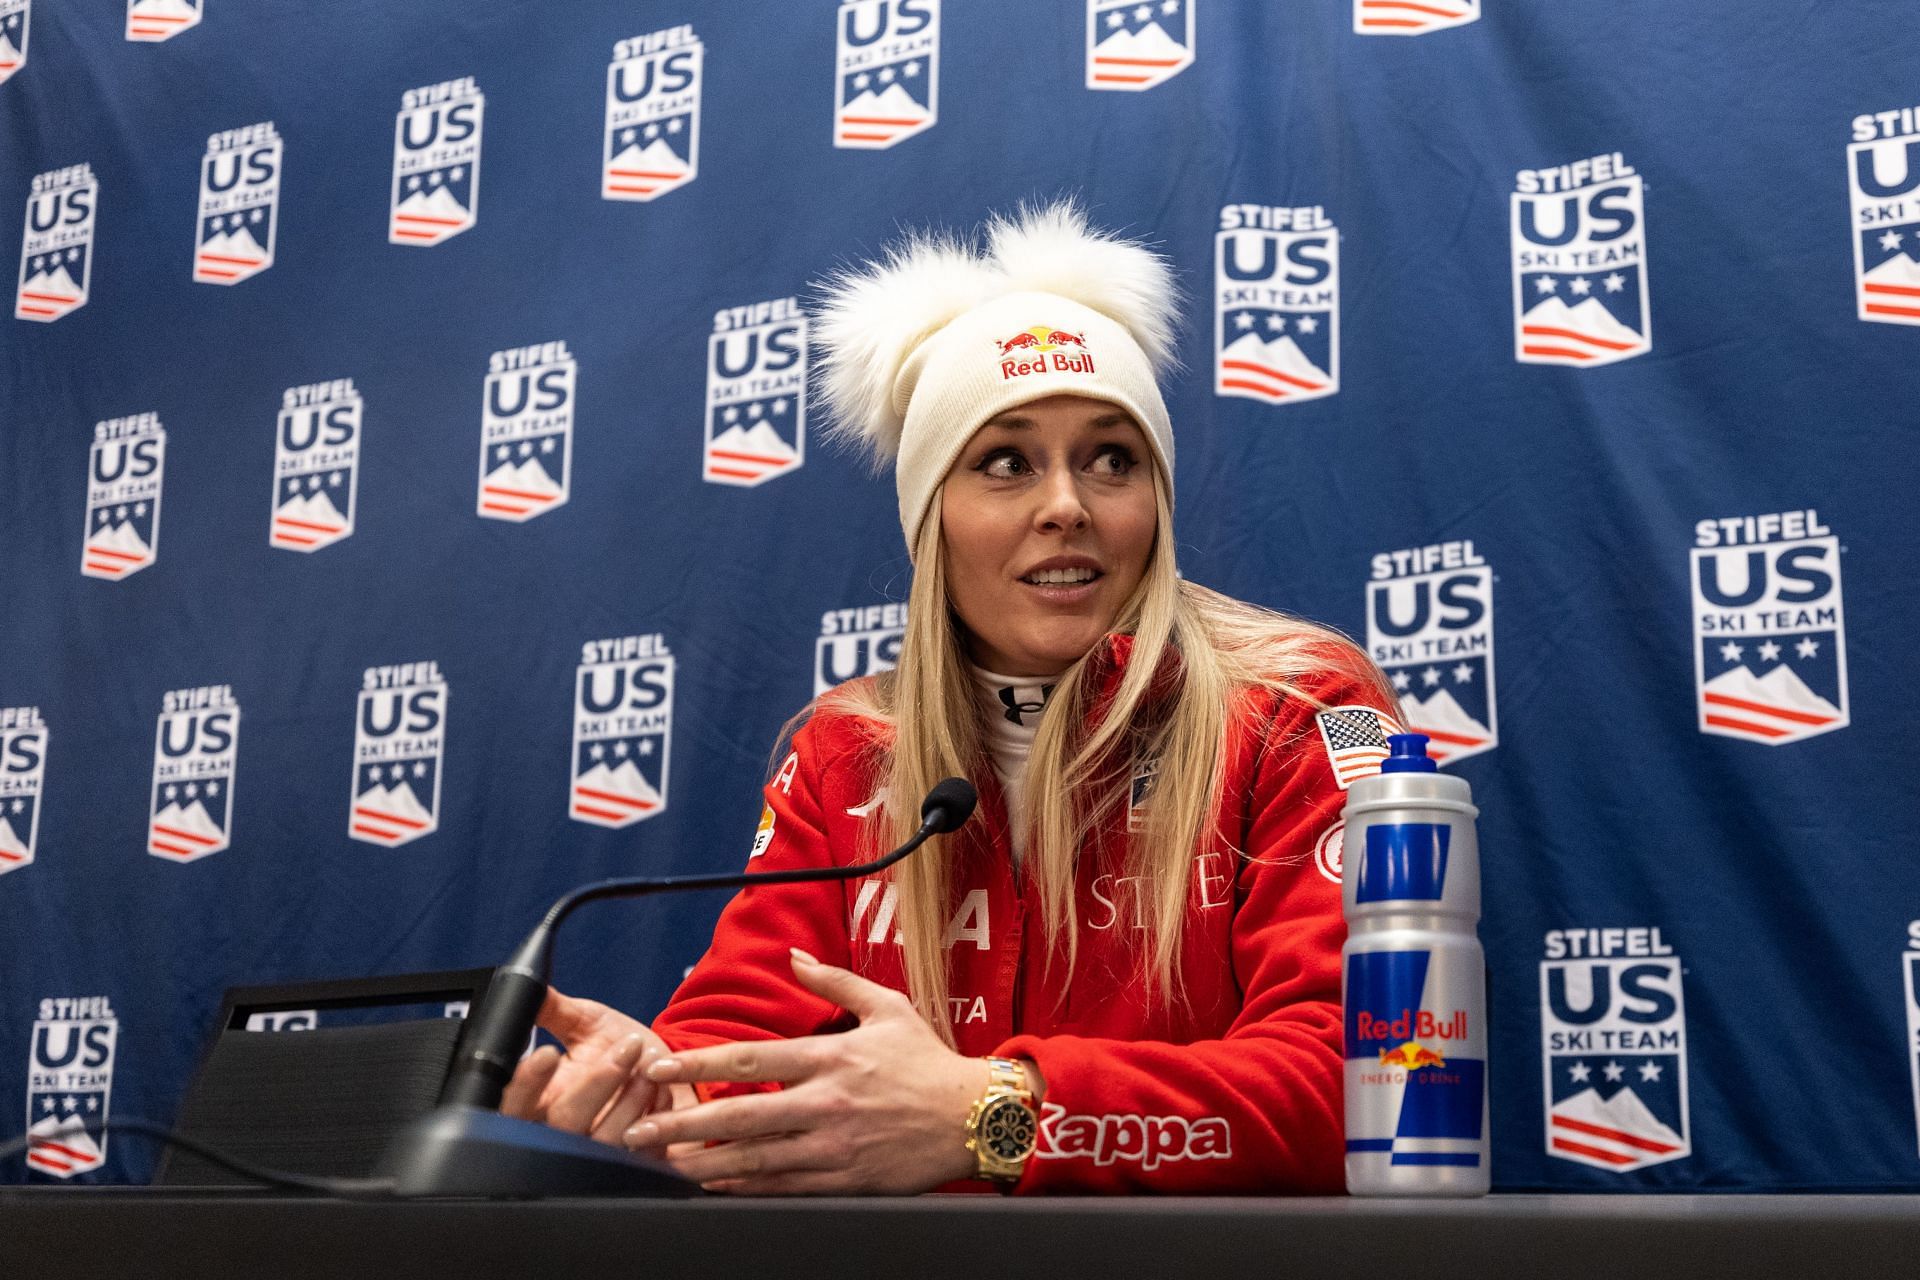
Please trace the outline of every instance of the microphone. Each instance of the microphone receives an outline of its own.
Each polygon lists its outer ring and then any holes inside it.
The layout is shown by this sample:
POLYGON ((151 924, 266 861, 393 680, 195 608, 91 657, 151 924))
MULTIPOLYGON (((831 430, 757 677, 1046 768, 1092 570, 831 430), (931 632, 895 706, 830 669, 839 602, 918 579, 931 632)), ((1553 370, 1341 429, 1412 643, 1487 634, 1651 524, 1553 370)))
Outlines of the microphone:
POLYGON ((970 818, 978 802, 975 788, 963 778, 949 777, 934 786, 922 802, 922 824, 904 844, 877 860, 851 866, 791 869, 769 872, 610 879, 579 887, 557 900, 504 966, 500 966, 466 1031, 438 1109, 403 1133, 381 1163, 401 1195, 695 1194, 698 1190, 660 1163, 617 1151, 589 1139, 495 1114, 549 990, 554 942, 559 927, 578 907, 600 899, 692 890, 851 879, 876 873, 907 857, 934 835, 954 832, 970 818))

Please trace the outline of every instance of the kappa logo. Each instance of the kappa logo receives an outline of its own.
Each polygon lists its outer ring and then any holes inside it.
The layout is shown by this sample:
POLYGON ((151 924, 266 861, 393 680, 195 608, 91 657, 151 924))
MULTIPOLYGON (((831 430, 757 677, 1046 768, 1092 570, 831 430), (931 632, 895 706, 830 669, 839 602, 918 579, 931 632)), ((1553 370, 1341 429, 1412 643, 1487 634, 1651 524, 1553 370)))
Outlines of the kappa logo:
POLYGON ((1147 1172, 1163 1164, 1191 1160, 1231 1159, 1231 1129, 1225 1117, 1209 1116, 1190 1120, 1179 1115, 1108 1114, 1100 1115, 1070 1114, 1058 1103, 1042 1102, 1036 1159, 1090 1159, 1100 1168, 1119 1162, 1137 1163, 1147 1172))
POLYGON ((155 562, 158 552, 159 524, 167 436, 154 412, 99 421, 90 450, 86 516, 81 570, 83 575, 114 581, 130 576, 155 562))
POLYGON ((1022 330, 1005 339, 992 340, 998 356, 1003 381, 1043 373, 1095 373, 1094 359, 1081 335, 1047 325, 1035 325, 1022 330))
POLYGON ((484 100, 472 77, 464 77, 405 92, 396 123, 388 242, 401 245, 432 246, 476 224, 484 100))
POLYGON ((1329 397, 1339 391, 1339 236, 1321 206, 1290 209, 1236 203, 1222 207, 1216 241, 1215 394, 1278 404, 1329 397))
POLYGON ((1552 1157, 1621 1174, 1690 1156, 1686 1038, 1681 962, 1655 927, 1562 929, 1546 933, 1541 988, 1546 1152, 1552 1157))
POLYGON ((1858 319, 1920 326, 1920 106, 1854 117, 1848 155, 1858 319))
POLYGON ((48 738, 48 730, 37 707, 0 708, 0 875, 26 867, 34 861, 43 787, 48 738))
POLYGON ((229 849, 233 824, 233 795, 241 711, 229 685, 213 685, 167 692, 157 723, 153 778, 150 797, 147 851, 154 856, 183 864, 229 849))
POLYGON ((491 353, 485 384, 477 512, 482 517, 523 523, 565 504, 569 496, 577 365, 563 340, 491 353))
POLYGON ((353 776, 348 827, 350 838, 390 847, 400 846, 438 831, 449 690, 434 660, 365 668, 362 688, 357 697, 353 776))
POLYGON ((135 42, 163 42, 200 24, 203 14, 203 0, 128 0, 125 33, 125 40, 135 42))
POLYGON ((1192 64, 1195 56, 1194 11, 1200 0, 1155 0, 1150 4, 1135 0, 1087 0, 1086 88, 1098 90, 1143 91, 1164 83, 1192 64))
POLYGON ((1588 366, 1615 363, 1647 352, 1652 344, 1648 294, 1643 186, 1639 176, 1618 151, 1550 168, 1519 171, 1511 206, 1516 361, 1523 363, 1588 366))
POLYGON ((703 80, 704 47, 688 24, 616 43, 608 74, 603 151, 602 197, 611 200, 649 201, 692 182, 698 176, 700 110, 703 80))
POLYGON ((929 129, 937 123, 940 0, 844 0, 837 14, 834 144, 838 148, 886 149, 929 129))
POLYGON ((0 83, 4 83, 25 65, 27 59, 31 12, 31 0, 0 0, 0 83))
POLYGON ((273 266, 283 143, 272 122, 266 122, 211 135, 202 167, 193 278, 197 282, 233 286, 273 266))
POLYGON ((118 1020, 107 996, 42 998, 32 1030, 28 1062, 27 1122, 30 1145, 25 1163, 34 1171, 64 1180, 98 1169, 105 1163, 111 1089, 116 1055, 118 1020))
POLYGON ((1498 746, 1493 633, 1493 571, 1467 540, 1378 554, 1372 559, 1372 579, 1367 586, 1369 655, 1385 670, 1398 694, 1409 730, 1429 737, 1429 754, 1447 764, 1498 746))
POLYGON ((667 802, 676 663, 662 635, 655 633, 586 643, 577 675, 569 813, 575 820, 617 829, 664 813, 667 802))
POLYGON ((823 614, 820 634, 816 646, 816 664, 814 674, 814 697, 818 697, 841 682, 895 668, 903 641, 908 607, 902 602, 830 610, 823 614))
POLYGON ((44 323, 58 320, 85 305, 90 293, 92 257, 99 187, 87 163, 36 174, 26 203, 21 258, 17 284, 15 317, 44 323))
POLYGON ((1410 36, 1461 26, 1477 21, 1480 16, 1480 0, 1353 0, 1353 29, 1357 34, 1410 36))
POLYGON ((275 472, 269 536, 270 546, 301 552, 318 551, 354 534, 358 465, 363 418, 363 401, 350 378, 286 388, 276 426, 275 472))
POLYGON ((1839 541, 1812 510, 1698 521, 1692 559, 1696 680, 1700 732, 1783 746, 1849 725, 1839 541))
POLYGON ((1907 1011, 1907 1057, 1913 1088, 1916 1125, 1920 1128, 1920 919, 1908 924, 1907 947, 1901 960, 1907 1011))
POLYGON ((710 340, 702 479, 712 483, 754 487, 804 465, 804 417, 807 370, 807 327, 797 299, 790 297, 718 311, 710 340))

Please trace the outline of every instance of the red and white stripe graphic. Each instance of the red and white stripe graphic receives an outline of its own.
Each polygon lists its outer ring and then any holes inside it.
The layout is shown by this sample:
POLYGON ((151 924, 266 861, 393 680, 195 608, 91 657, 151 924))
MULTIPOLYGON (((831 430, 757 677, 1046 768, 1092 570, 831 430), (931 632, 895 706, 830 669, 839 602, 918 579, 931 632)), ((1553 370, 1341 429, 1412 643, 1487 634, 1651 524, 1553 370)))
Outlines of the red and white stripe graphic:
POLYGON ((1355 31, 1365 34, 1395 34, 1410 35, 1466 24, 1479 16, 1475 6, 1432 0, 1356 0, 1355 31))
POLYGON ((209 836, 155 820, 150 827, 148 851, 159 855, 187 859, 218 851, 224 844, 223 838, 209 836))
POLYGON ((1551 1117, 1551 1148, 1557 1152, 1616 1167, 1650 1163, 1652 1158, 1665 1158, 1684 1149, 1680 1144, 1642 1136, 1607 1126, 1566 1116, 1556 1111, 1551 1117))
POLYGON ((346 532, 348 526, 324 524, 280 515, 275 515, 273 525, 270 541, 274 544, 292 549, 311 549, 346 532))
POLYGON ((83 552, 83 572, 90 576, 101 576, 111 579, 116 579, 145 566, 153 560, 151 555, 139 554, 88 544, 83 552))

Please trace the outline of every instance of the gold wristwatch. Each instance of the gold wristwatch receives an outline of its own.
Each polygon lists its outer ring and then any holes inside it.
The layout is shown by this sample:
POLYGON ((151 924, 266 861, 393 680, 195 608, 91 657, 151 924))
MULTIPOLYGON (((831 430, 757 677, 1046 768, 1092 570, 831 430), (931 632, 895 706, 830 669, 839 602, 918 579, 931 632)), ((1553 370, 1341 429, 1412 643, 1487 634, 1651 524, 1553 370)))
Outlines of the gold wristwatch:
POLYGON ((992 1181, 1008 1190, 1019 1179, 1037 1146, 1038 1121, 1024 1069, 1018 1062, 1000 1058, 987 1058, 992 1075, 986 1092, 973 1106, 966 1122, 967 1149, 976 1155, 976 1177, 992 1181))

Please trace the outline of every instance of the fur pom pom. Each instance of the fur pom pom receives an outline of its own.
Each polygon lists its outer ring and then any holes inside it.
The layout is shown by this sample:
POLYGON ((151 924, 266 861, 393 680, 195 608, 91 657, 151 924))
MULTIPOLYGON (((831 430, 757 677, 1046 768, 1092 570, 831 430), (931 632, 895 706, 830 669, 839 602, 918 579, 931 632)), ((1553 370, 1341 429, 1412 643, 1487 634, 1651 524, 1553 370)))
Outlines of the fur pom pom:
POLYGON ((1073 201, 1063 201, 992 218, 985 227, 986 249, 950 233, 919 232, 889 250, 881 262, 839 270, 818 286, 812 324, 815 392, 827 411, 829 438, 863 446, 879 469, 891 463, 899 451, 905 407, 894 404, 894 389, 903 366, 923 341, 975 306, 1015 292, 1051 292, 1101 312, 1130 331, 1158 377, 1174 367, 1179 292, 1167 260, 1149 248, 1088 227, 1086 213, 1073 201))

